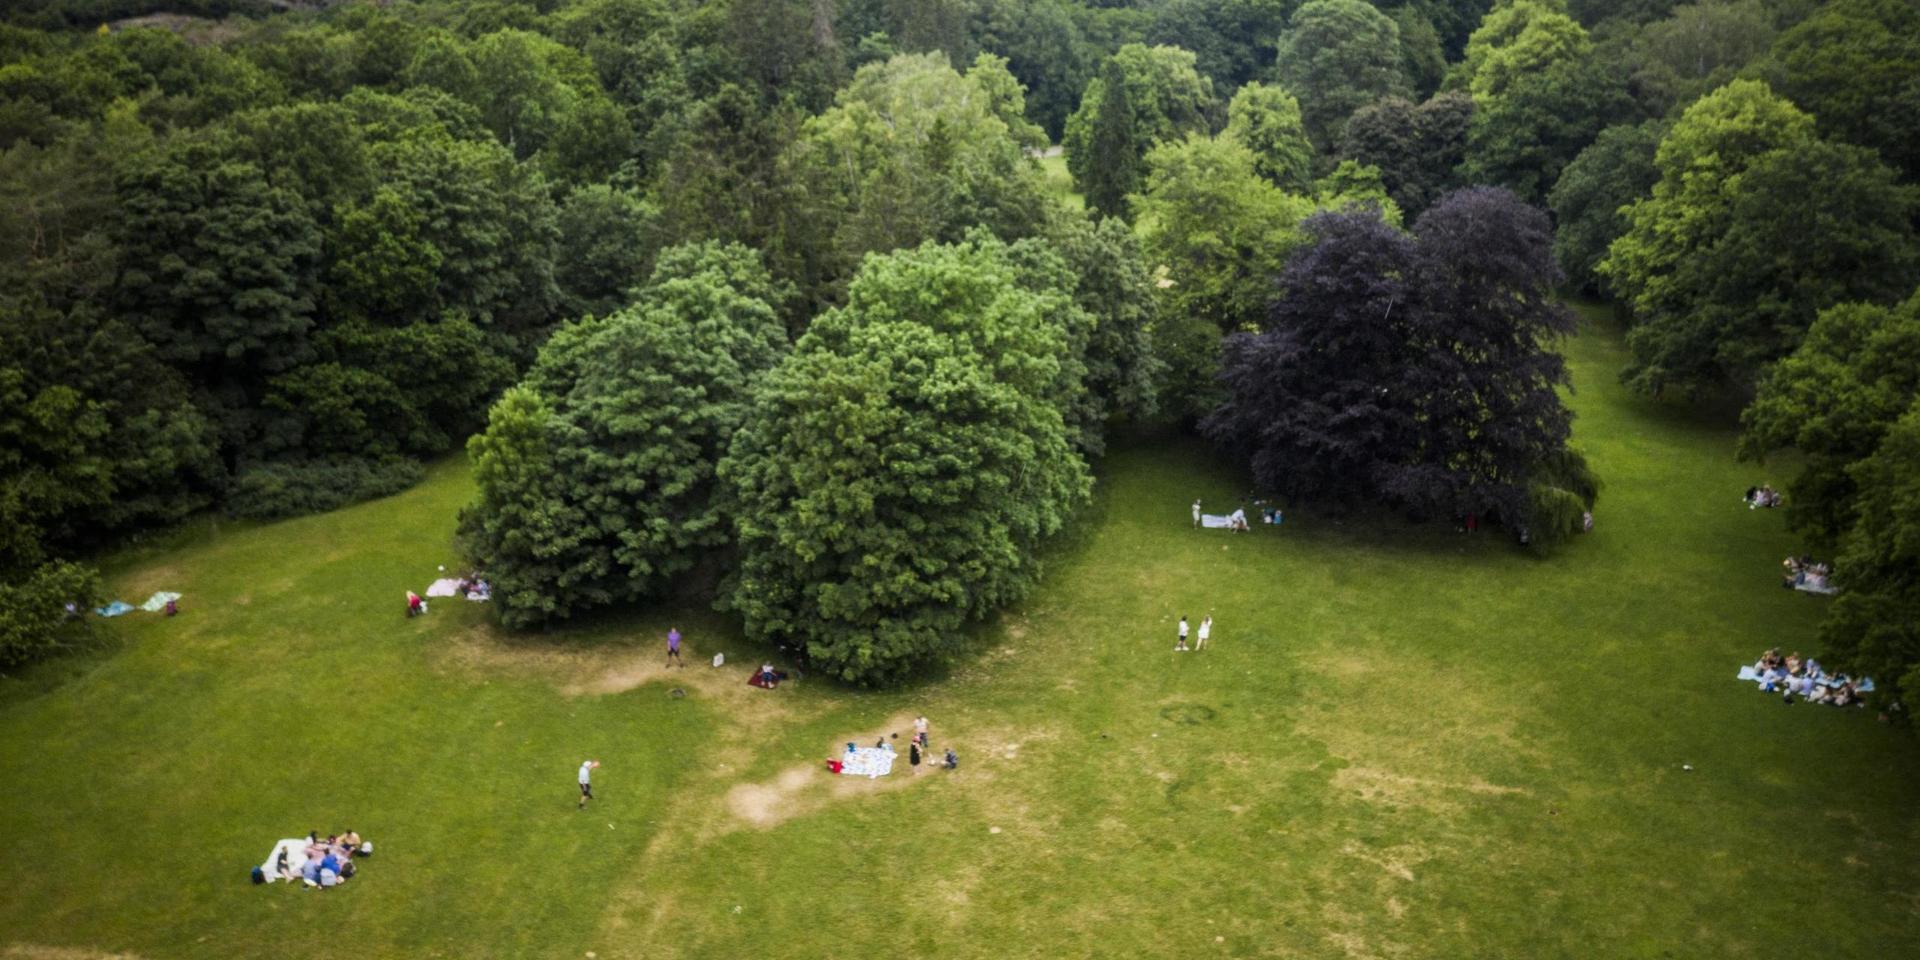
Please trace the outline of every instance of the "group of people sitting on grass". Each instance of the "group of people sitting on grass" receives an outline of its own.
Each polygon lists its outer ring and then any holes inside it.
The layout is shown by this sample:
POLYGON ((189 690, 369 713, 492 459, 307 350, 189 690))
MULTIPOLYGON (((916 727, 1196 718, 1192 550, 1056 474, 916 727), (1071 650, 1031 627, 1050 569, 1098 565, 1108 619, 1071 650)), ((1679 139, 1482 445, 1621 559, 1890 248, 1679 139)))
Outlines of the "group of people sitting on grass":
MULTIPOLYGON (((924 757, 928 762, 932 762, 929 740, 929 725, 926 717, 922 716, 914 720, 915 731, 909 742, 909 764, 916 774, 924 757)), ((825 760, 825 766, 829 772, 838 775, 855 766, 868 767, 872 764, 856 764, 856 760, 862 751, 853 741, 847 741, 842 757, 830 757, 825 760)), ((885 755, 888 761, 883 767, 890 768, 890 758, 897 754, 888 737, 880 737, 871 749, 885 755)), ((954 749, 947 748, 940 764, 943 770, 956 770, 960 761, 954 749)), ((897 732, 890 735, 894 739, 898 738, 897 732)))
POLYGON ((1797 697, 1808 702, 1840 706, 1859 705, 1861 691, 1853 679, 1844 674, 1830 675, 1812 658, 1803 659, 1796 651, 1782 657, 1778 648, 1767 650, 1754 664, 1753 671, 1763 693, 1782 692, 1784 701, 1790 703, 1797 697))
POLYGON ((1772 508, 1780 506, 1783 502, 1782 495, 1767 484, 1747 488, 1744 500, 1750 509, 1761 508, 1772 508))
POLYGON ((1814 592, 1829 592, 1832 588, 1830 583, 1831 567, 1828 563, 1815 561, 1806 556, 1796 557, 1789 556, 1783 562, 1782 588, 1804 590, 1814 592))
POLYGON ((316 832, 310 833, 305 851, 306 860, 297 874, 287 864, 286 855, 282 854, 277 869, 282 878, 290 881, 298 878, 308 889, 329 889, 352 878, 358 872, 352 858, 371 852, 371 844, 364 842, 356 832, 350 830, 321 840, 316 832))

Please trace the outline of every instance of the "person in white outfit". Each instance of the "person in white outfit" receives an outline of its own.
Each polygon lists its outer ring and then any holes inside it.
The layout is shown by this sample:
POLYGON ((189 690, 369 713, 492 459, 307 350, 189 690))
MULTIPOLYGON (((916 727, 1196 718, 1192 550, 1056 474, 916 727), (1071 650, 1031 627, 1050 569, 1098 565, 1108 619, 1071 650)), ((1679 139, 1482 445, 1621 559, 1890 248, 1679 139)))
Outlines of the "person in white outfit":
POLYGON ((1186 617, 1182 616, 1178 624, 1177 641, 1175 651, 1185 651, 1189 649, 1187 641, 1189 634, 1189 625, 1186 617))
POLYGON ((1200 528, 1202 520, 1202 508, 1200 500, 1195 500, 1191 507, 1193 528, 1200 528))
POLYGON ((1203 648, 1210 636, 1212 622, 1212 618, 1209 614, 1203 620, 1198 629, 1196 639, 1193 649, 1197 651, 1203 648))

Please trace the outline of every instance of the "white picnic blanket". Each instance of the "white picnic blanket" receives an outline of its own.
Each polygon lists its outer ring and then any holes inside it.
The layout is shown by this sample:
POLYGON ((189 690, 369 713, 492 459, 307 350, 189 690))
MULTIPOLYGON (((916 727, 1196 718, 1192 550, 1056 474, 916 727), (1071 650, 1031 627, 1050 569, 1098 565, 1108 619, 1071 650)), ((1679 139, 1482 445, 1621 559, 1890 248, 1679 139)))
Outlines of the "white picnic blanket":
POLYGON ((426 597, 452 597, 457 595, 458 582, 456 579, 442 578, 434 581, 427 589, 425 593, 426 597))
POLYGON ((155 593, 140 606, 141 610, 148 612, 159 612, 164 609, 168 602, 180 599, 182 594, 175 592, 160 591, 155 593))
POLYGON ((1820 595, 1833 595, 1839 592, 1838 587, 1832 585, 1830 581, 1820 580, 1809 579, 1796 585, 1795 590, 1820 595))
MULTIPOLYGON (((1752 682, 1765 689, 1770 679, 1765 676, 1752 665, 1745 665, 1740 668, 1737 675, 1738 680, 1752 682)), ((1812 682, 1827 688, 1838 688, 1848 681, 1837 675, 1823 675, 1812 682)), ((1855 691, 1861 693, 1873 692, 1875 688, 1872 678, 1862 678, 1853 682, 1855 691)), ((1782 673, 1771 678, 1774 685, 1784 688, 1791 679, 1782 673)))
POLYGON ((897 755, 894 751, 878 748, 869 747, 857 749, 841 757, 843 765, 841 773, 844 776, 866 776, 871 779, 890 774, 894 760, 897 755))
POLYGON ((1227 515, 1219 515, 1203 514, 1201 520, 1202 528, 1229 528, 1232 524, 1232 518, 1227 515))
POLYGON ((289 879, 278 872, 278 861, 283 851, 286 853, 286 862, 294 877, 298 877, 307 860, 305 849, 308 842, 307 837, 279 840, 261 867, 267 882, 281 881, 289 879))

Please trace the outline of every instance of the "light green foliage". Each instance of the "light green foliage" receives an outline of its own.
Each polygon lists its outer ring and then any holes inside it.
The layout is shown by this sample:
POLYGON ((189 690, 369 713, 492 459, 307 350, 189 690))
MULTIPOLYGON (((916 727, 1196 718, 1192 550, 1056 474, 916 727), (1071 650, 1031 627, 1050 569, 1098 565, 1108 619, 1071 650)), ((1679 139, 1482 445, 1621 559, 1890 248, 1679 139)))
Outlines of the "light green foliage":
POLYGON ((1362 209, 1374 211, 1387 223, 1397 227, 1402 225, 1402 212, 1385 187, 1379 168, 1343 159, 1336 168, 1314 184, 1314 196, 1318 206, 1323 209, 1344 212, 1362 209))
POLYGON ((1194 136, 1156 148, 1148 157, 1151 170, 1139 207, 1144 227, 1143 244, 1159 287, 1161 306, 1153 334, 1156 352, 1168 367, 1161 405, 1177 416, 1194 417, 1213 409, 1221 394, 1215 380, 1218 342, 1223 332, 1257 328, 1264 320, 1269 302, 1276 294, 1274 282, 1289 255, 1305 241, 1298 225, 1317 208, 1313 200, 1284 191, 1255 172, 1253 154, 1233 139, 1194 136))
POLYGON ((1743 415, 1742 456, 1756 459, 1790 447, 1801 453, 1801 468, 1787 491, 1787 513, 1794 528, 1823 550, 1833 548, 1858 518, 1856 465, 1874 453, 1895 421, 1904 414, 1920 390, 1920 294, 1895 307, 1853 303, 1824 309, 1798 348, 1769 371, 1743 415))
POLYGON ((973 225, 986 225, 1005 238, 1035 234, 1046 209, 1037 168, 1024 157, 1018 136, 995 111, 1009 109, 1006 71, 990 58, 979 65, 986 87, 950 68, 941 54, 902 55, 861 68, 830 109, 807 121, 792 158, 808 191, 803 217, 825 235, 817 248, 805 251, 818 265, 808 281, 832 287, 844 282, 865 253, 915 246, 928 240, 956 239, 973 225))
MULTIPOLYGON (((1157 269, 1164 268, 1166 315, 1197 319, 1224 331, 1257 328, 1274 292, 1273 281, 1287 257, 1303 240, 1298 224, 1315 209, 1314 201, 1282 190, 1255 173, 1253 154, 1235 140, 1195 137, 1158 147, 1149 155, 1150 173, 1140 205, 1146 251, 1157 269)), ((1184 371, 1186 377, 1202 376, 1202 371, 1184 371)))
MULTIPOLYGON (((1153 144, 1177 139, 1192 131, 1208 132, 1217 104, 1213 81, 1197 71, 1194 54, 1175 47, 1131 43, 1119 48, 1109 59, 1124 78, 1126 97, 1133 116, 1134 138, 1142 157, 1153 144)), ((1093 143, 1095 119, 1099 114, 1108 82, 1105 69, 1088 84, 1074 113, 1067 118, 1062 144, 1074 182, 1085 190, 1095 158, 1093 143)))
POLYGON ((1551 193, 1548 204, 1556 219, 1554 254, 1573 285, 1593 291, 1603 285, 1596 268, 1613 242, 1629 228, 1624 209, 1648 194, 1659 177, 1654 158, 1667 127, 1657 120, 1635 125, 1621 125, 1607 128, 1565 168, 1551 193))
POLYGON ((547 343, 523 384, 496 405, 485 434, 468 444, 480 482, 479 497, 462 518, 466 549, 503 590, 495 596, 505 625, 523 628, 614 602, 661 595, 674 576, 691 568, 704 552, 728 541, 713 471, 746 414, 751 390, 785 350, 785 333, 772 302, 782 297, 756 254, 739 245, 706 244, 668 249, 633 306, 610 317, 565 326, 547 343))
POLYGON ((1637 359, 1626 373, 1635 389, 1655 393, 1667 388, 1688 391, 1750 381, 1761 367, 1791 351, 1820 308, 1850 300, 1889 300, 1906 292, 1917 253, 1910 214, 1917 199, 1867 150, 1817 141, 1812 119, 1755 81, 1736 81, 1691 106, 1663 140, 1655 159, 1660 177, 1649 196, 1628 209, 1629 230, 1613 243, 1598 270, 1631 304, 1640 322, 1629 338, 1637 359))
POLYGON ((1274 74, 1282 87, 1299 99, 1308 136, 1321 154, 1330 154, 1341 138, 1346 121, 1354 111, 1385 96, 1407 93, 1407 80, 1401 66, 1399 30, 1393 19, 1362 0, 1309 0, 1293 13, 1288 31, 1280 38, 1274 74))
POLYGON ((1514 81, 1557 64, 1585 56, 1591 49, 1591 42, 1584 28, 1566 14, 1563 0, 1506 0, 1490 11, 1470 39, 1460 69, 1467 89, 1481 105, 1502 95, 1514 81))
POLYGON ((959 645, 964 627, 1026 594, 1037 578, 1036 549, 1088 499, 1091 480, 1055 400, 1079 388, 1069 357, 1071 300, 1059 292, 1027 290, 998 242, 981 237, 956 246, 934 246, 869 258, 849 289, 847 306, 820 316, 786 361, 769 376, 722 472, 737 496, 740 566, 723 602, 742 616, 748 635, 799 647, 815 666, 849 682, 894 682, 959 645))
POLYGON ((1634 108, 1621 65, 1595 55, 1595 47, 1584 28, 1566 14, 1561 0, 1511 0, 1494 8, 1468 43, 1465 60, 1456 69, 1476 102, 1462 174, 1470 181, 1505 186, 1530 203, 1541 203, 1566 165, 1607 126, 1630 119, 1634 108))
POLYGON ((1254 82, 1243 87, 1235 94, 1228 107, 1229 120, 1224 133, 1253 152, 1256 172, 1281 188, 1294 192, 1305 192, 1312 182, 1313 148, 1306 135, 1299 103, 1282 88, 1254 82))
POLYGON ((1047 134, 1041 127, 1027 119, 1025 89, 1008 69, 1009 59, 983 51, 976 56, 966 72, 966 78, 988 97, 990 112, 1002 122, 1015 142, 1025 149, 1040 149, 1048 144, 1047 134))

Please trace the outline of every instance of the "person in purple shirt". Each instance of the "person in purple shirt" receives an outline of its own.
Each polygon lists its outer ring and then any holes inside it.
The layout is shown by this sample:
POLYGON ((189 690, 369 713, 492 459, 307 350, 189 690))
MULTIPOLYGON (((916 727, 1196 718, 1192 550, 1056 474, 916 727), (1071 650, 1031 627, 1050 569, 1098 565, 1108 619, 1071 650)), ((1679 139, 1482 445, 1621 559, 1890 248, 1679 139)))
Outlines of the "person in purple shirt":
POLYGON ((677 628, 670 628, 667 638, 668 652, 668 665, 677 664, 684 669, 684 662, 681 657, 681 635, 677 628))

